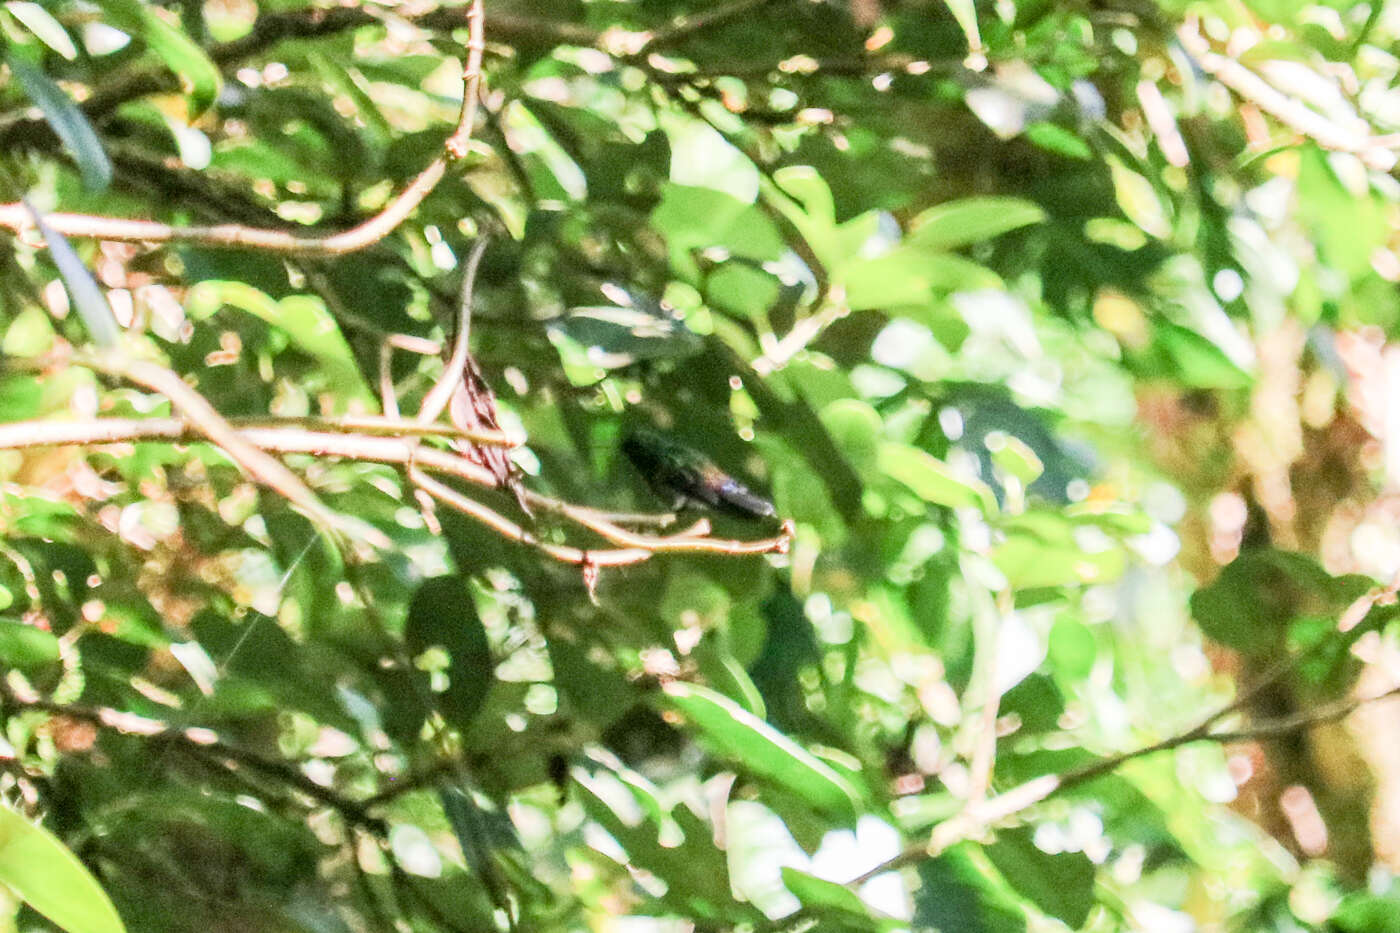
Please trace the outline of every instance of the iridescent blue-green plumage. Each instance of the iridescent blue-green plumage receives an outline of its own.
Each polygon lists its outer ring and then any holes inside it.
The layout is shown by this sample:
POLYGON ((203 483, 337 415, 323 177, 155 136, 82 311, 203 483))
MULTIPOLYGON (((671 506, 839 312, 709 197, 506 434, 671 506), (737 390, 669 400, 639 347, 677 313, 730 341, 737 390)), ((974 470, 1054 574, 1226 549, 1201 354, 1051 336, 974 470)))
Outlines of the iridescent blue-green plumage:
POLYGON ((776 514, 772 504, 751 491, 699 452, 651 429, 638 427, 628 431, 622 442, 622 450, 658 495, 678 509, 690 505, 703 506, 746 518, 769 518, 776 514))

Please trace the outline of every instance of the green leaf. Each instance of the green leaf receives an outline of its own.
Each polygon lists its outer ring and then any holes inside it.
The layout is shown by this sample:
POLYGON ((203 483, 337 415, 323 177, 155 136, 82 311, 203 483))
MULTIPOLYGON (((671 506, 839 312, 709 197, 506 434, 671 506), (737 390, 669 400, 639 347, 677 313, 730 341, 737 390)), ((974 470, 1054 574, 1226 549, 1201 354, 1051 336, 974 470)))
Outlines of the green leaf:
POLYGON ((717 247, 733 255, 762 262, 777 259, 783 253, 784 243, 772 221, 757 208, 723 192, 707 188, 667 184, 662 192, 661 202, 651 214, 650 222, 666 239, 673 267, 693 282, 698 282, 700 272, 690 252, 717 247))
POLYGON ((1148 178, 1128 167, 1117 158, 1111 156, 1106 159, 1110 169, 1117 201, 1124 214, 1146 233, 1162 239, 1170 236, 1172 228, 1167 209, 1157 189, 1148 178))
POLYGON ((112 166, 100 141, 83 112, 70 97, 39 68, 31 64, 12 50, 6 57, 7 63, 30 99, 39 106, 46 120, 60 139, 65 149, 74 159, 82 176, 84 187, 93 192, 106 190, 112 178, 112 166))
POLYGON ((1071 130, 1050 122, 1038 121, 1030 124, 1026 129, 1024 134, 1027 139, 1041 148, 1065 157, 1083 161, 1091 160, 1094 152, 1087 143, 1071 130))
POLYGON ((878 461, 881 472, 907 487, 926 502, 951 508, 974 507, 989 515, 997 512, 996 498, 991 488, 980 480, 956 477, 946 464, 919 448, 896 442, 885 442, 879 446, 878 461))
POLYGON ((989 196, 962 199, 935 206, 918 215, 912 223, 908 242, 924 249, 942 251, 951 250, 990 239, 1012 230, 1042 222, 1046 217, 1045 212, 1035 203, 1018 198, 989 196))
POLYGON ((180 80, 189 100, 189 117, 194 118, 208 110, 216 100, 221 86, 221 77, 218 69, 203 51, 182 31, 166 22, 156 11, 156 7, 141 0, 97 0, 112 24, 144 42, 180 80))
POLYGON ((1027 928, 1026 912, 972 846, 962 844, 920 864, 918 874, 921 884, 915 896, 914 925, 916 929, 933 929, 961 933, 1023 933, 1027 928))
POLYGON ((1304 146, 1297 171, 1298 219, 1319 249, 1324 261, 1351 277, 1359 277, 1370 270, 1374 251, 1385 242, 1391 231, 1387 205, 1370 190, 1363 173, 1350 184, 1344 183, 1327 154, 1315 146, 1304 146))
POLYGON ((784 886, 800 901, 805 912, 819 918, 824 918, 844 929, 880 931, 904 927, 903 923, 890 918, 880 917, 867 907, 858 895, 845 886, 790 867, 782 867, 781 874, 784 886))
POLYGON ((758 192, 758 171, 748 157, 708 123, 679 114, 675 110, 665 109, 660 113, 660 123, 669 140, 671 159, 669 178, 673 183, 725 192, 744 202, 751 203, 758 192))
POLYGON ((41 214, 25 201, 27 206, 47 244, 51 256, 73 304, 94 342, 102 346, 114 346, 118 341, 121 331, 106 299, 94 279, 68 242, 45 222, 41 214))
POLYGON ((278 301, 256 288, 241 282, 208 280, 191 287, 186 299, 186 312, 199 321, 225 306, 245 311, 284 331, 298 349, 315 358, 326 381, 325 389, 332 393, 339 404, 344 407, 352 398, 370 402, 372 398, 352 352, 337 323, 320 298, 307 295, 290 295, 278 301))
POLYGON ((1142 358, 1146 373, 1167 376, 1188 386, 1212 389, 1239 389, 1249 387, 1253 382, 1252 377, 1238 366, 1214 343, 1195 331, 1169 322, 1159 321, 1154 326, 1152 344, 1142 358))
POLYGON ((62 24, 39 4, 25 0, 9 0, 4 5, 7 12, 22 24, 44 44, 70 62, 77 59, 78 52, 72 38, 62 24))
POLYGON ((737 904, 732 896, 726 854, 713 844, 713 828, 685 816, 686 806, 668 812, 657 799, 654 789, 639 776, 627 771, 600 770, 593 774, 580 767, 571 772, 580 790, 581 803, 589 816, 606 830, 627 852, 628 864, 645 869, 666 882, 667 889, 661 899, 692 916, 713 918, 723 916, 736 922, 752 921, 757 912, 747 905, 737 904), (674 837, 677 831, 685 836, 682 844, 677 845, 674 837), (671 838, 663 842, 663 831, 671 838))
POLYGON ((837 399, 821 410, 819 417, 836 445, 857 473, 864 479, 870 478, 878 469, 880 441, 884 426, 879 414, 869 403, 855 399, 837 399))
POLYGON ((1062 921, 1072 929, 1082 928, 1094 903, 1095 865, 1083 852, 1046 853, 1034 845, 1032 829, 999 830, 995 843, 984 850, 988 859, 1012 888, 1037 906, 1041 911, 1062 921))
POLYGON ((839 248, 840 240, 837 229, 834 200, 829 187, 818 171, 810 166, 794 165, 779 169, 773 176, 775 184, 760 180, 765 198, 796 228, 818 259, 834 275, 851 257, 839 248))
POLYGON ((52 633, 20 621, 0 619, 0 660, 7 665, 23 669, 40 667, 58 662, 60 657, 58 640, 52 633))
POLYGON ((684 715, 722 756, 732 759, 748 771, 785 789, 817 810, 842 819, 853 819, 859 807, 860 795, 856 788, 830 767, 796 743, 728 698, 706 688, 681 682, 672 682, 664 686, 668 706, 684 715))
POLYGON ((0 805, 0 881, 32 908, 68 933, 123 933, 125 928, 110 900, 97 882, 72 852, 51 834, 7 807, 0 805))
POLYGON ((53 343, 55 332, 49 316, 44 310, 38 307, 28 307, 15 316, 5 333, 0 349, 6 356, 27 357, 36 357, 48 352, 53 343))
POLYGON ((1348 596, 1345 580, 1333 578, 1311 558, 1302 554, 1266 549, 1245 552, 1225 567, 1210 584, 1194 593, 1190 602, 1192 614, 1207 636, 1227 646, 1248 654, 1270 654, 1281 646, 1291 623, 1299 617, 1330 615, 1344 607, 1348 596))
POLYGON ((466 583, 460 576, 443 576, 424 581, 414 595, 409 607, 404 636, 409 652, 421 662, 424 653, 435 648, 446 653, 448 663, 437 671, 434 680, 445 675, 446 686, 437 694, 439 709, 447 721, 460 728, 467 727, 480 709, 495 681, 494 662, 486 632, 466 583))
POLYGON ((1080 522, 1057 512, 1043 510, 1027 513, 1004 521, 1005 540, 993 550, 993 560, 1014 588, 1021 589, 1107 582, 1120 576, 1127 567, 1127 559, 1121 544, 1095 521, 1080 522))
POLYGON ((1048 657, 1052 668, 1058 676, 1073 681, 1087 677, 1092 669, 1097 652, 1097 645, 1092 631, 1086 624, 1071 618, 1063 617, 1056 620, 1049 633, 1048 646, 1048 657))
POLYGON ((1044 465, 1037 454, 1024 442, 1014 436, 999 432, 989 432, 984 441, 991 455, 993 464, 1007 475, 1014 477, 1021 482, 1023 486, 1030 486, 1044 471, 1044 465))

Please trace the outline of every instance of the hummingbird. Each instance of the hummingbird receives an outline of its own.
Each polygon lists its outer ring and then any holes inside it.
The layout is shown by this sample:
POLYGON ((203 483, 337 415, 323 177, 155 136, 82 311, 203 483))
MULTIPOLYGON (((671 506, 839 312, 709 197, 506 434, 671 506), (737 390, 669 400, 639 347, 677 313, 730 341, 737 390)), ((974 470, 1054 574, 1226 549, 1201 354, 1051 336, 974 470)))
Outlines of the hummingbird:
POLYGON ((674 509, 690 506, 703 506, 744 518, 769 518, 777 515, 773 504, 751 491, 736 479, 726 473, 702 453, 649 428, 633 426, 624 437, 621 449, 658 496, 669 501, 674 509))

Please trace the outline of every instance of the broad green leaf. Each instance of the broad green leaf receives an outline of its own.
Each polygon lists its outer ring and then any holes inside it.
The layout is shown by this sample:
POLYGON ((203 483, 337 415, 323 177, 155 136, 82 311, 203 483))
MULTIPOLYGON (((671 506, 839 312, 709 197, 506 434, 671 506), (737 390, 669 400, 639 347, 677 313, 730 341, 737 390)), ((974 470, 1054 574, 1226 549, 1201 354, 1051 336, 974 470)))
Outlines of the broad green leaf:
POLYGON ((165 21, 154 6, 138 0, 98 0, 99 5, 113 25, 143 41, 180 80, 189 100, 189 115, 192 119, 208 110, 216 100, 221 84, 220 71, 202 50, 181 30, 165 21))
POLYGON ((494 661, 485 629, 465 580, 458 576, 443 576, 424 581, 414 595, 408 611, 404 634, 406 646, 421 668, 426 662, 424 653, 434 649, 446 654, 445 662, 429 672, 435 692, 437 704, 444 717, 457 728, 466 728, 480 709, 495 680, 494 661))
POLYGON ((1150 373, 1163 375, 1188 386, 1212 389, 1238 389, 1251 386, 1253 378, 1238 366, 1215 344, 1202 335, 1182 326, 1159 320, 1153 328, 1153 343, 1142 358, 1150 373))
POLYGON ((843 264, 838 279, 845 290, 847 304, 852 311, 869 310, 886 310, 909 306, 927 306, 932 298, 932 282, 930 276, 929 254, 918 250, 904 247, 871 259, 855 259, 843 264))
POLYGON ((933 929, 963 933, 1024 933, 1027 929, 1026 911, 973 846, 962 844, 920 864, 918 868, 920 886, 915 895, 914 925, 916 929, 933 929))
POLYGON ((761 189, 765 198, 796 228, 821 263, 834 275, 850 257, 838 248, 839 241, 834 202, 829 186, 817 171, 809 166, 786 166, 773 174, 774 183, 761 179, 761 189))
POLYGON ((1097 652, 1097 645, 1092 631, 1087 625, 1073 618, 1064 617, 1057 620, 1050 630, 1048 644, 1048 659, 1056 675, 1066 680, 1073 681, 1087 677, 1092 669, 1097 652))
POLYGON ((123 933, 125 927, 105 892, 73 853, 51 834, 5 806, 0 806, 0 883, 11 889, 32 908, 68 933, 123 933))
POLYGON ((1028 513, 1006 520, 1003 527, 1005 538, 993 551, 993 561, 1015 589, 1022 589, 1108 582, 1120 576, 1127 567, 1127 557, 1121 544, 1094 522, 1081 523, 1056 512, 1044 510, 1028 513))
POLYGON ((807 914, 826 919, 844 930, 891 930, 905 926, 900 921, 880 916, 866 906, 858 895, 845 886, 790 867, 783 867, 782 872, 783 885, 801 902, 803 909, 807 914))
POLYGON ((743 203, 752 203, 758 194, 758 171, 746 156, 710 125, 668 109, 661 112, 661 124, 670 142, 671 161, 669 179, 674 184, 698 187, 727 193, 743 203))
POLYGON ((1033 903, 1041 911, 1062 921, 1071 929, 1082 928, 1095 901, 1094 889, 1096 872, 1094 864, 1083 852, 1047 853, 1035 846, 1032 829, 1023 828, 998 831, 995 843, 985 848, 986 856, 1010 886, 1033 903))
POLYGON ((833 441, 857 473, 864 479, 870 479, 878 470, 880 440, 883 429, 883 423, 878 412, 868 403, 855 399, 838 399, 821 410, 820 419, 833 441))
POLYGON ((993 464, 1006 474, 1019 480, 1024 486, 1028 486, 1044 473, 1044 465, 1037 454, 1026 443, 1015 437, 1001 432, 990 432, 983 441, 990 452, 993 464))
POLYGON ((750 773, 773 782, 817 810, 842 819, 852 819, 859 808, 860 793, 829 766, 796 743, 728 698, 706 688, 677 681, 665 685, 666 704, 683 715, 722 754, 750 773))
POLYGON ((1026 129, 1024 134, 1027 139, 1041 148, 1065 157, 1088 162, 1093 156, 1093 151, 1083 139, 1072 131, 1057 124, 1044 121, 1038 121, 1030 124, 1026 129))
POLYGON ((698 285, 699 271, 691 252, 718 247, 729 254, 763 262, 779 258, 784 248, 783 240, 770 219, 757 208, 723 192, 705 188, 669 184, 663 189, 660 203, 651 214, 651 224, 665 237, 673 267, 698 285))
POLYGON ((6 356, 27 357, 39 356, 49 351, 53 344, 55 333, 50 317, 43 309, 36 307, 29 307, 17 314, 6 330, 0 349, 6 356))
POLYGON ((1109 156, 1107 160, 1113 181, 1117 201, 1124 214, 1145 232, 1160 239, 1169 238, 1172 228, 1166 207, 1157 190, 1149 179, 1123 164, 1119 159, 1109 156))
POLYGON ((209 280, 199 283, 189 290, 186 300, 186 311, 194 320, 201 320, 225 306, 243 310, 284 331, 298 349, 315 358, 326 378, 327 386, 342 407, 352 398, 368 402, 372 398, 353 355, 337 323, 320 298, 307 295, 290 295, 278 301, 256 288, 241 282, 209 280))
POLYGON ((730 261, 725 263, 711 273, 705 281, 705 295, 711 305, 728 312, 761 319, 778 300, 782 291, 777 280, 772 274, 747 263, 730 261))
POLYGON ((498 850, 521 850, 520 842, 508 815, 502 810, 483 807, 466 788, 454 785, 440 789, 437 796, 470 869, 479 876, 496 870, 494 859, 498 850))
POLYGON ((1354 279, 1370 270, 1373 252, 1384 243, 1391 230, 1386 204, 1369 189, 1364 171, 1356 173, 1358 177, 1346 184, 1327 154, 1315 146, 1305 146, 1301 152, 1297 178, 1299 219, 1320 251, 1324 261, 1354 279))
POLYGON ((880 445, 878 455, 879 468, 882 473, 904 485, 921 498, 932 504, 953 508, 974 507, 989 515, 997 511, 995 495, 987 485, 979 479, 958 477, 941 461, 919 448, 896 442, 885 442, 880 445))
POLYGON ((59 642, 52 633, 21 621, 0 619, 0 661, 9 666, 25 669, 56 663, 60 657, 59 642))
POLYGON ((698 833, 693 820, 684 825, 660 804, 652 788, 635 774, 602 770, 591 773, 580 767, 571 772, 581 792, 581 802, 588 815, 608 832, 626 851, 628 864, 645 869, 666 882, 667 889, 662 899, 694 917, 727 917, 738 921, 751 920, 757 912, 747 905, 736 904, 731 892, 726 855, 713 844, 713 828, 698 833), (674 838, 683 833, 683 841, 674 838))
POLYGON ((787 166, 774 172, 774 180, 785 193, 799 202, 810 221, 828 227, 834 227, 836 223, 835 205, 830 188, 817 170, 809 166, 787 166))
POLYGON ((1300 617, 1329 615, 1341 611, 1353 596, 1345 578, 1334 578, 1307 555, 1266 549, 1243 553, 1224 568, 1214 580, 1191 596, 1191 612, 1203 631, 1212 639, 1246 654, 1263 654, 1275 651, 1283 645, 1290 625, 1300 617))
POLYGON ((707 639, 691 653, 707 683, 714 689, 734 701, 751 714, 761 719, 766 716, 766 708, 761 694, 746 671, 733 656, 713 645, 713 640, 707 639))
POLYGON ((955 249, 990 239, 1012 230, 1042 222, 1046 216, 1044 210, 1033 202, 1011 197, 988 196, 962 199, 938 205, 923 212, 912 223, 907 242, 925 249, 938 251, 955 249))

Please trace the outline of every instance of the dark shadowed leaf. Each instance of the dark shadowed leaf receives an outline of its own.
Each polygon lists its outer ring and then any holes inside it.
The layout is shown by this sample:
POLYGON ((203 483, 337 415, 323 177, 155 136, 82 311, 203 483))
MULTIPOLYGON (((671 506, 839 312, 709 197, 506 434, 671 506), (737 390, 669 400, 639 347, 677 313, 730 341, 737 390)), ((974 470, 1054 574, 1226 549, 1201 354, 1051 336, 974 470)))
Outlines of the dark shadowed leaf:
POLYGON ((137 0, 100 0, 99 4, 113 25, 144 41, 180 80, 189 98, 189 114, 191 118, 201 114, 213 105, 221 85, 220 73, 208 56, 183 32, 165 21, 155 8, 137 0))
POLYGON ((445 678, 441 691, 435 691, 439 708, 446 719, 461 729, 469 725, 484 701, 494 681, 494 663, 487 636, 468 587, 462 577, 446 576, 427 580, 419 587, 410 604, 404 634, 406 645, 420 667, 432 663, 431 674, 435 686, 445 678), (424 656, 431 648, 446 653, 445 665, 424 656))
POLYGON ((12 52, 6 58, 7 63, 31 100, 40 107, 47 121, 77 164, 86 188, 95 193, 104 190, 111 181, 112 167, 100 140, 82 111, 67 94, 38 67, 28 62, 18 53, 12 52))

